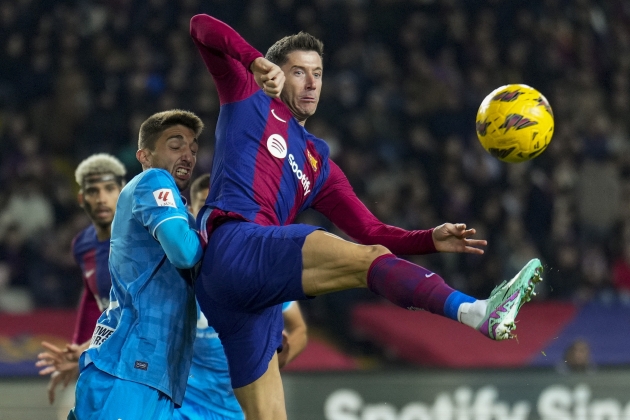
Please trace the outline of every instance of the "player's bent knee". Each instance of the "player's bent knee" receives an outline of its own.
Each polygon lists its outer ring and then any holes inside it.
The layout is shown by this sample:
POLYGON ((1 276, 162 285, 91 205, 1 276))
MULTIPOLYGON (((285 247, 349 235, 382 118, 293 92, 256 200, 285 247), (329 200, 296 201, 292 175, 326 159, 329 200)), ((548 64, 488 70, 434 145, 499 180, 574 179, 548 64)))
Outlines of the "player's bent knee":
POLYGON ((392 253, 385 247, 381 245, 368 245, 360 247, 362 251, 361 258, 356 262, 361 265, 360 270, 367 273, 374 260, 383 255, 390 254, 392 253))
POLYGON ((367 255, 369 262, 370 265, 377 258, 383 255, 390 254, 391 254, 391 251, 387 248, 381 245, 371 245, 365 247, 368 248, 367 255))

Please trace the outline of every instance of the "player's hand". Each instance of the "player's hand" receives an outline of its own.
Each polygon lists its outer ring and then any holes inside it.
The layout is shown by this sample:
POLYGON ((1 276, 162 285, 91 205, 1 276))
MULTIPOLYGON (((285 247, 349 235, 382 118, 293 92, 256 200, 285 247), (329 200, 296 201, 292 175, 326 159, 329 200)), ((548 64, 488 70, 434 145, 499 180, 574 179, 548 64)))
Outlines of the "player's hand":
POLYGON ((254 60, 250 66, 250 69, 254 75, 255 81, 267 95, 273 98, 279 97, 285 81, 285 76, 280 67, 263 57, 259 57, 254 60))
POLYGON ((432 235, 436 250, 440 252, 455 252, 460 253, 483 254, 484 250, 478 248, 487 245, 487 240, 468 239, 476 233, 476 229, 467 229, 465 224, 458 224, 446 223, 434 228, 432 235))
POLYGON ((288 362, 289 354, 290 353, 289 346, 288 336, 287 332, 283 331, 282 334, 283 338, 282 343, 282 350, 278 355, 278 360, 279 368, 283 368, 288 362))
POLYGON ((74 369, 61 372, 59 371, 54 371, 51 376, 47 389, 48 399, 51 405, 55 402, 55 397, 56 389, 59 384, 62 384, 62 389, 66 388, 72 380, 78 379, 79 372, 78 363, 75 363, 75 367, 74 369))
POLYGON ((75 344, 67 344, 65 348, 61 349, 54 345, 45 341, 41 344, 47 351, 38 354, 38 360, 35 365, 42 368, 39 372, 40 375, 46 375, 58 371, 64 372, 74 370, 78 364, 78 360, 82 350, 75 344))
POLYGON ((76 344, 67 344, 66 346, 65 353, 65 357, 68 362, 74 362, 78 363, 79 359, 81 355, 84 350, 80 345, 76 344))

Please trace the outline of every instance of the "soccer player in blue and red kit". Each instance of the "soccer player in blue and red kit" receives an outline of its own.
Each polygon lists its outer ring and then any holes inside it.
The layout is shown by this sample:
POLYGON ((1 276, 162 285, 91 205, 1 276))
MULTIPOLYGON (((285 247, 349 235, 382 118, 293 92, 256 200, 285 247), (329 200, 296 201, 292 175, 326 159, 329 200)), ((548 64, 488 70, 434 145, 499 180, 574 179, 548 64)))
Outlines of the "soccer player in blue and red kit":
POLYGON ((190 111, 172 110, 152 115, 141 125, 136 156, 144 171, 132 179, 120 192, 111 231, 109 266, 112 283, 109 306, 98 320, 89 347, 79 359, 80 374, 76 389, 76 407, 69 413, 68 419, 134 419, 171 420, 174 407, 182 403, 192 356, 196 322, 196 304, 192 284, 194 276, 191 272, 202 256, 201 244, 193 220, 180 193, 188 187, 196 160, 198 137, 204 127, 202 121, 190 111))
POLYGON ((305 130, 305 121, 316 111, 323 80, 323 44, 311 35, 303 33, 283 38, 272 46, 264 57, 229 26, 207 15, 192 17, 190 28, 192 38, 213 78, 218 91, 221 107, 216 129, 216 142, 210 194, 198 218, 201 233, 208 242, 195 291, 202 310, 219 335, 225 350, 235 393, 248 419, 277 420, 286 419, 283 390, 278 368, 277 351, 281 343, 281 303, 351 288, 365 287, 404 308, 428 310, 471 326, 490 338, 499 340, 511 337, 517 311, 533 294, 534 283, 540 280, 541 264, 537 259, 530 261, 513 279, 498 286, 487 300, 477 300, 450 288, 439 275, 395 256, 436 252, 462 252, 481 254, 486 241, 471 239, 475 232, 464 225, 447 223, 430 230, 408 231, 384 224, 375 218, 356 196, 341 169, 330 160, 328 145, 305 130), (293 223, 297 215, 309 207, 321 212, 359 244, 346 241, 315 227, 293 223))
POLYGON ((98 318, 109 305, 109 292, 112 285, 108 265, 110 244, 111 226, 119 194, 124 184, 125 166, 113 156, 103 153, 99 153, 91 156, 82 161, 75 170, 75 179, 80 188, 77 200, 92 222, 75 237, 72 243, 72 250, 74 258, 81 270, 84 286, 80 301, 72 343, 61 349, 48 342, 41 343, 46 350, 38 355, 37 366, 42 367, 41 375, 51 374, 48 390, 49 402, 54 403, 56 386, 62 382, 65 386, 78 376, 78 359, 82 351, 86 349, 98 318))

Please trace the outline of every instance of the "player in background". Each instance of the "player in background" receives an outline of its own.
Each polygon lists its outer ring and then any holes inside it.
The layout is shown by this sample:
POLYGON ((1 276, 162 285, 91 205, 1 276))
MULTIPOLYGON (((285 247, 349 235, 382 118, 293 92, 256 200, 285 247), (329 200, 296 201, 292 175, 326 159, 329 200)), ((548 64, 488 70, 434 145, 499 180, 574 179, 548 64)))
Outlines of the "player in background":
POLYGON ((137 157, 144 171, 132 179, 121 191, 112 225, 109 262, 112 283, 109 306, 98 320, 88 350, 82 353, 79 361, 80 373, 76 388, 76 407, 69 413, 68 419, 132 419, 171 420, 175 406, 182 403, 191 360, 196 320, 196 306, 190 272, 201 258, 202 250, 193 220, 180 193, 188 187, 196 161, 198 138, 203 128, 201 120, 190 111, 170 110, 151 115, 140 127, 137 157))
POLYGON ((118 159, 108 154, 100 153, 91 156, 82 161, 75 170, 75 179, 80 188, 77 200, 92 222, 73 239, 72 246, 73 255, 81 270, 84 286, 81 296, 72 342, 61 349, 49 342, 42 342, 45 352, 39 354, 36 366, 41 367, 40 375, 51 374, 48 389, 48 397, 51 404, 55 401, 55 389, 60 383, 65 387, 78 377, 78 359, 82 351, 86 349, 98 318, 109 304, 109 291, 111 287, 111 281, 108 264, 111 230, 111 225, 115 212, 117 200, 125 181, 126 168, 118 159))
POLYGON ((281 344, 282 319, 280 306, 282 302, 303 299, 350 288, 364 287, 404 308, 427 310, 466 324, 495 340, 511 338, 518 309, 530 298, 542 268, 538 259, 530 261, 513 279, 498 286, 487 300, 478 300, 453 289, 437 274, 395 256, 439 252, 460 252, 481 254, 486 241, 470 239, 475 232, 464 225, 447 223, 430 230, 408 231, 384 224, 375 218, 357 197, 341 169, 330 160, 328 144, 305 131, 305 122, 316 110, 322 85, 323 71, 323 43, 305 32, 284 38, 272 45, 265 58, 228 25, 207 15, 198 15, 191 18, 191 35, 217 87, 220 103, 210 195, 198 218, 201 234, 208 243, 195 289, 199 305, 220 336, 225 350, 235 393, 248 419, 277 420, 287 419, 276 350, 281 344), (297 215, 308 207, 319 211, 360 244, 347 241, 312 226, 293 224, 297 215))
MULTIPOLYGON (((216 332, 208 323, 206 318, 198 307, 197 312, 197 333, 194 345, 193 358, 184 399, 182 406, 174 411, 174 420, 240 420, 245 418, 242 410, 234 394, 230 381, 227 362, 223 348, 216 332)), ((289 302, 283 306, 284 329, 283 334, 283 347, 278 356, 282 367, 292 360, 305 348, 307 340, 307 330, 297 302, 289 302)), ((195 216, 204 204, 209 191, 209 174, 203 174, 192 182, 190 189, 190 204, 191 212, 195 216)))

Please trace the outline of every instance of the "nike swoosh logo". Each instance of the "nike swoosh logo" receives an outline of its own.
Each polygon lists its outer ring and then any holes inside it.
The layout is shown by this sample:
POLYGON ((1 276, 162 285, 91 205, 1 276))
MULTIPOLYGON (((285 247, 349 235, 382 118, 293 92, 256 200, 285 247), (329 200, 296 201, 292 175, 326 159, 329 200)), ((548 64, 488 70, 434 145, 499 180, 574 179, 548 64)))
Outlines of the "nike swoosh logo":
POLYGON ((88 278, 92 276, 94 274, 95 270, 94 269, 90 269, 92 270, 89 270, 85 272, 85 276, 88 278))
POLYGON ((271 112, 274 117, 275 118, 280 121, 285 123, 288 122, 284 120, 279 117, 275 114, 275 110, 273 109, 272 108, 271 112))
POLYGON ((425 274, 425 277, 428 278, 434 275, 436 273, 432 273, 428 274, 425 274))

